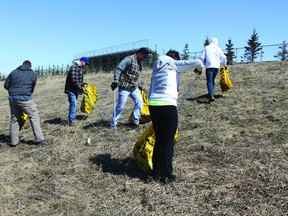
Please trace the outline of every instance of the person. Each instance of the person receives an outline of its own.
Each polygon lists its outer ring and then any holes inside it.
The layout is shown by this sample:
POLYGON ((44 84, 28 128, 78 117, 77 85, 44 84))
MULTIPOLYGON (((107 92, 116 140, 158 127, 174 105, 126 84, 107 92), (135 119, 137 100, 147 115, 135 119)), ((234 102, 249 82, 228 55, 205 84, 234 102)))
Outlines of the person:
POLYGON ((158 181, 159 180, 164 183, 172 182, 176 181, 176 177, 173 173, 172 161, 174 149, 174 138, 178 125, 178 118, 177 103, 180 80, 180 73, 194 68, 198 74, 201 74, 204 65, 199 59, 193 60, 180 60, 179 52, 170 49, 165 55, 158 57, 153 67, 150 87, 148 99, 148 103, 154 131, 156 135, 152 159, 153 167, 153 178, 158 181))
POLYGON ((134 107, 132 121, 130 125, 132 128, 136 128, 139 124, 139 119, 141 116, 141 112, 143 105, 143 103, 140 91, 142 88, 140 80, 140 75, 142 68, 141 62, 145 60, 149 54, 149 50, 145 47, 141 47, 135 54, 125 57, 119 64, 116 68, 114 72, 114 79, 111 85, 112 92, 118 87, 118 102, 111 119, 111 123, 112 131, 114 131, 117 129, 117 125, 119 118, 129 96, 133 100, 134 104, 134 107))
POLYGON ((10 123, 10 146, 14 147, 20 144, 20 138, 21 118, 23 113, 27 114, 29 118, 32 127, 35 140, 37 144, 49 144, 49 141, 45 139, 40 126, 40 121, 37 109, 35 104, 32 99, 32 94, 36 85, 37 80, 37 76, 35 72, 31 69, 32 65, 29 60, 25 60, 21 66, 14 70, 10 73, 5 81, 4 86, 5 89, 8 90, 9 96, 9 103, 11 116, 10 123))
POLYGON ((207 45, 201 53, 201 57, 200 57, 203 63, 205 63, 206 69, 207 88, 208 90, 208 103, 210 103, 214 101, 214 97, 215 79, 219 70, 220 66, 221 63, 225 65, 226 67, 227 63, 227 58, 220 47, 218 45, 218 39, 214 37, 211 40, 209 45, 207 45))
POLYGON ((76 121, 76 111, 78 95, 84 93, 83 71, 82 70, 86 65, 90 65, 89 59, 86 57, 82 57, 79 59, 75 60, 71 66, 70 65, 69 71, 66 78, 65 89, 65 93, 67 94, 69 103, 69 113, 68 122, 69 126, 74 126, 76 121))

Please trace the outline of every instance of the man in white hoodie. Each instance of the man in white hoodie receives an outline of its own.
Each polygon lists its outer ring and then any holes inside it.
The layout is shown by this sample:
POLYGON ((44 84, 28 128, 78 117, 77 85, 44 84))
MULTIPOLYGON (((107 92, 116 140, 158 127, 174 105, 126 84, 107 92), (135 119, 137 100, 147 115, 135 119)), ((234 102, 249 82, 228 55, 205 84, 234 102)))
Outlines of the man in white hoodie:
POLYGON ((214 101, 214 95, 215 79, 219 70, 220 66, 220 64, 227 65, 227 60, 226 56, 218 45, 218 39, 214 37, 213 37, 209 45, 205 47, 201 54, 201 57, 200 57, 206 68, 206 75, 207 83, 208 95, 209 99, 208 103, 210 103, 214 101))
POLYGON ((78 60, 75 60, 70 68, 66 78, 65 88, 65 92, 68 96, 69 106, 69 116, 68 120, 69 122, 69 126, 73 126, 75 124, 76 116, 76 111, 78 95, 83 93, 83 85, 84 87, 83 78, 83 74, 82 70, 85 66, 90 64, 88 59, 87 57, 83 57, 78 60))
POLYGON ((157 59, 154 65, 151 80, 148 105, 156 137, 155 142, 152 159, 153 165, 153 176, 155 180, 165 183, 174 182, 176 181, 176 177, 173 173, 172 162, 174 147, 174 138, 178 125, 178 118, 177 103, 180 80, 180 73, 189 70, 196 69, 200 75, 204 66, 202 62, 198 59, 194 60, 180 60, 179 52, 173 50, 169 50, 166 55, 160 56, 157 59))

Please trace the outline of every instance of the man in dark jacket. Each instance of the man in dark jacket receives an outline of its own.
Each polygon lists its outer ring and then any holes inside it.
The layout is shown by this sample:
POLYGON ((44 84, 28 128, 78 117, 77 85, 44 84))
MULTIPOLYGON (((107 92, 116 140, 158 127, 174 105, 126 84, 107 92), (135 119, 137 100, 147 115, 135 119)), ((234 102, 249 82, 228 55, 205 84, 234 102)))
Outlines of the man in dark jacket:
POLYGON ((75 60, 69 70, 68 74, 66 78, 65 88, 65 92, 68 96, 69 106, 69 115, 68 120, 69 126, 73 126, 75 124, 76 118, 76 111, 78 95, 83 93, 83 85, 84 87, 83 78, 83 73, 82 68, 86 67, 85 66, 90 64, 88 58, 84 57, 83 57, 78 60, 75 60))
POLYGON ((36 107, 36 106, 32 99, 32 94, 36 85, 37 77, 33 70, 31 69, 32 65, 30 61, 26 60, 23 64, 9 74, 4 84, 4 89, 8 90, 9 96, 9 101, 11 117, 10 124, 10 146, 14 147, 20 143, 20 132, 21 118, 24 112, 28 115, 33 131, 34 137, 37 144, 50 144, 46 139, 45 141, 40 125, 40 121, 36 107))

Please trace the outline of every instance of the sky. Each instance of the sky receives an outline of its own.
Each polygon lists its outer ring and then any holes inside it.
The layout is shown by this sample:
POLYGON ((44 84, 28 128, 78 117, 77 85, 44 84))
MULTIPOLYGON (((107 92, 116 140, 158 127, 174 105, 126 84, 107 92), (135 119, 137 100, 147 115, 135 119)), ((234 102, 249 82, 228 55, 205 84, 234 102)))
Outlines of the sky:
POLYGON ((276 0, 264 2, 260 0, 247 0, 237 1, 220 0, 216 1, 208 0, 204 1, 184 0, 148 0, 144 1, 126 0, 87 0, 83 1, 71 0, 0 0, 0 74, 6 75, 22 64, 24 60, 31 60, 34 69, 39 66, 45 67, 71 64, 77 54, 133 42, 137 41, 148 40, 149 46, 157 48, 158 54, 163 54, 170 49, 174 49, 182 53, 186 43, 188 44, 190 53, 202 51, 205 38, 218 37, 220 48, 225 49, 229 38, 231 39, 234 48, 245 47, 255 28, 259 38, 259 42, 263 45, 280 44, 284 41, 288 42, 288 30, 287 26, 288 16, 288 0, 276 0))

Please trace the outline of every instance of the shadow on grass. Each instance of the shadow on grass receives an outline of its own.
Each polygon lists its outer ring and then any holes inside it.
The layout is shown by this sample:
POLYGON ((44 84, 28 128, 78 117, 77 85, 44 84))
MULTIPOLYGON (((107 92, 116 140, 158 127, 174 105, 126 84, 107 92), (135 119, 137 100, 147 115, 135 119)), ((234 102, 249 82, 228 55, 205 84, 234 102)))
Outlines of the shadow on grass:
POLYGON ((135 164, 134 160, 130 157, 128 157, 124 159, 111 158, 111 154, 101 154, 93 156, 88 160, 92 163, 95 164, 101 168, 103 172, 107 172, 112 174, 115 175, 126 175, 132 178, 138 178, 141 180, 146 181, 148 177, 145 173, 141 171, 139 167, 135 164))
POLYGON ((5 143, 5 144, 9 142, 10 140, 10 136, 9 135, 1 134, 0 135, 0 143, 5 143))
MULTIPOLYGON (((187 101, 195 101, 200 104, 208 104, 208 94, 205 94, 200 96, 192 98, 187 98, 187 101)), ((217 99, 224 97, 221 95, 214 95, 214 98, 217 99)))

